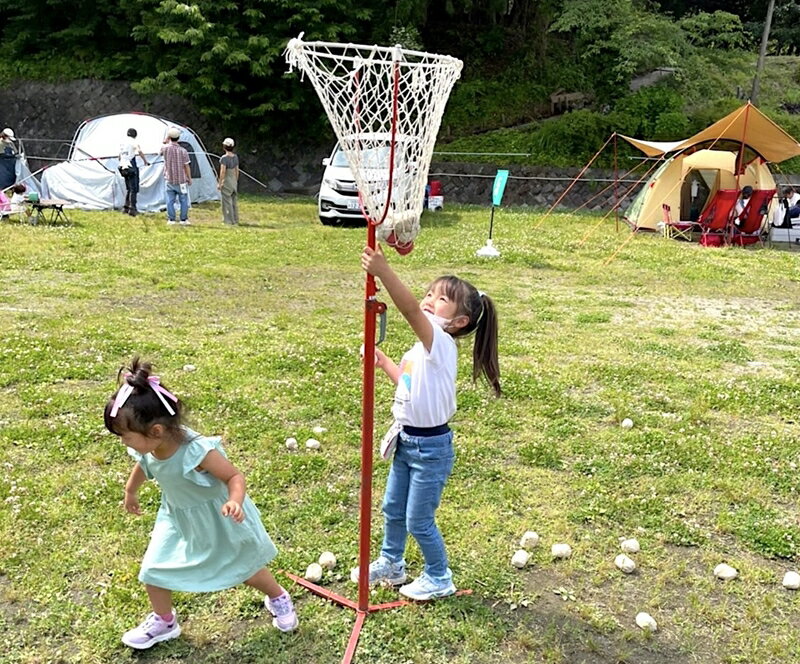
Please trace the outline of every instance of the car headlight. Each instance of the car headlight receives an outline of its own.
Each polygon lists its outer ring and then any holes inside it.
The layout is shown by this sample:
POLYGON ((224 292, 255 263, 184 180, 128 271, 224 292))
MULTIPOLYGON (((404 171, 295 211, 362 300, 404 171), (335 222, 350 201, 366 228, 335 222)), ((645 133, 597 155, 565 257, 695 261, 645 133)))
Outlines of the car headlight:
POLYGON ((322 184, 331 188, 335 188, 336 184, 336 180, 329 178, 323 178, 322 183, 322 184))

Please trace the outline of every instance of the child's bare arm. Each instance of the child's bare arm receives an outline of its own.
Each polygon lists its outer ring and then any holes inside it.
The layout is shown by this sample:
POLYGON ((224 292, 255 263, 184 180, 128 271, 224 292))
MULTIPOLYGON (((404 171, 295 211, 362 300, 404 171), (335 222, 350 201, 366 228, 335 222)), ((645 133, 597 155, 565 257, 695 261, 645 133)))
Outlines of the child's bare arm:
POLYGON ((417 337, 423 344, 427 351, 431 350, 434 334, 432 325, 420 308, 419 303, 411 291, 400 279, 387 263, 380 246, 374 250, 367 246, 362 254, 361 261, 363 269, 374 276, 378 277, 400 312, 411 326, 417 337))
POLYGON ((220 453, 215 450, 211 450, 202 461, 199 468, 208 472, 228 486, 228 500, 222 507, 222 516, 230 516, 238 523, 244 520, 244 513, 242 505, 246 492, 246 485, 244 475, 220 453))
POLYGON ((137 462, 131 472, 125 486, 125 492, 123 504, 127 512, 140 515, 141 511, 138 499, 138 489, 146 480, 145 474, 139 463, 137 462))
POLYGON ((376 349, 376 366, 384 371, 384 372, 395 385, 397 384, 401 373, 401 368, 390 358, 380 350, 376 349))

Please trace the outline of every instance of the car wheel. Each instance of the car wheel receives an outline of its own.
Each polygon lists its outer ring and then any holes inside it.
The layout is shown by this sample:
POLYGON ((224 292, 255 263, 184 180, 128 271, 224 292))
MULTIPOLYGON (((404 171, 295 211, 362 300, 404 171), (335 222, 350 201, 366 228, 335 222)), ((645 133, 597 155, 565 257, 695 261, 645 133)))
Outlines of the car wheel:
POLYGON ((319 219, 322 224, 328 226, 335 226, 340 224, 340 219, 333 217, 328 217, 320 216, 319 219))

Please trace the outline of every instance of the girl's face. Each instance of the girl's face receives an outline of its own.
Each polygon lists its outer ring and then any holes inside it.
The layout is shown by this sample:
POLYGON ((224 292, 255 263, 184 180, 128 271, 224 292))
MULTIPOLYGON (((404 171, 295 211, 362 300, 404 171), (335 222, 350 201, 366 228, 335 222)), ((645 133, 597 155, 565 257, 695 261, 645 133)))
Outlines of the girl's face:
POLYGON ((449 322, 445 327, 446 330, 458 329, 463 327, 468 324, 469 320, 466 315, 457 315, 459 308, 457 302, 449 298, 446 293, 443 284, 438 283, 433 285, 420 302, 420 307, 423 311, 434 315, 449 322))
POLYGON ((163 427, 155 424, 147 436, 141 433, 131 431, 127 431, 121 434, 120 438, 124 444, 142 455, 154 452, 165 445, 166 439, 163 434, 163 427))

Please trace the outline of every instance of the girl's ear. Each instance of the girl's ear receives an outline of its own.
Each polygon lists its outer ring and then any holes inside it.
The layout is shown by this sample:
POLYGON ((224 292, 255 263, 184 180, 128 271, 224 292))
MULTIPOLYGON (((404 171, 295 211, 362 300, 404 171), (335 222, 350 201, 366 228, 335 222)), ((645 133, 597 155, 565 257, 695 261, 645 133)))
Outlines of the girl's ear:
POLYGON ((155 424, 149 429, 147 437, 154 438, 158 439, 163 437, 165 432, 165 427, 160 424, 155 424))
POLYGON ((455 330, 459 330, 465 327, 469 324, 469 317, 466 315, 460 315, 450 320, 449 328, 454 328, 455 330))

